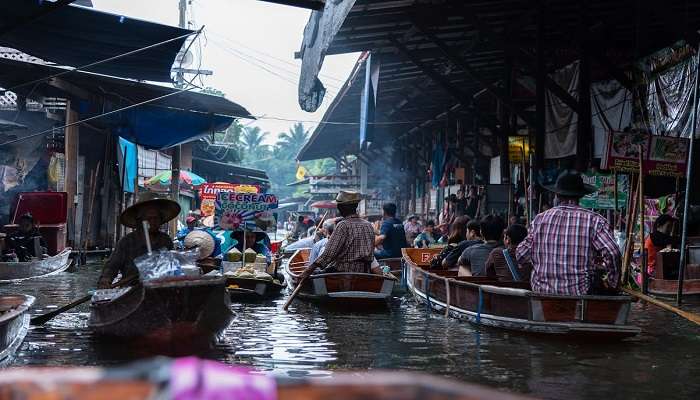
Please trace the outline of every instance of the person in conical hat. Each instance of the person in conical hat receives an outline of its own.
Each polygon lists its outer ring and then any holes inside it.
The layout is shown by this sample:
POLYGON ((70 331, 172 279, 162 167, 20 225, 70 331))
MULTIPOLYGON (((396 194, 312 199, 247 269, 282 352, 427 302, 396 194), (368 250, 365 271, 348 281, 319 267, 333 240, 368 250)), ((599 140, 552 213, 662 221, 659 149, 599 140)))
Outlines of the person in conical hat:
POLYGON ((145 234, 143 228, 143 221, 147 221, 149 228, 148 233, 153 250, 172 249, 173 245, 172 239, 165 233, 160 230, 161 226, 177 217, 180 212, 180 207, 178 203, 172 200, 160 197, 154 192, 142 192, 137 202, 123 211, 120 217, 120 223, 135 230, 121 238, 104 267, 98 282, 98 288, 108 288, 120 272, 124 279, 138 274, 138 270, 134 264, 134 259, 147 253, 145 234))

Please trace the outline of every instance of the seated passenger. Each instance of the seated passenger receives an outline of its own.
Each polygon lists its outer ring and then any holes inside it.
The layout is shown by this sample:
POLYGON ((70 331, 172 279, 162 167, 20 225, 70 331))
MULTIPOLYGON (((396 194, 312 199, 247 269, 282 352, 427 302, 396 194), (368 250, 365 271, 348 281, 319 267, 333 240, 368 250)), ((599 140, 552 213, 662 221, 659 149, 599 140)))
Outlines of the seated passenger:
POLYGON ((35 226, 33 217, 29 212, 20 217, 18 230, 9 234, 6 240, 7 245, 5 252, 9 254, 12 253, 16 254, 19 261, 22 262, 30 261, 32 257, 41 257, 46 251, 47 246, 37 227, 35 226), (38 239, 39 252, 37 255, 35 248, 35 238, 38 239))
POLYGON ((323 237, 314 244, 311 251, 309 259, 309 264, 313 263, 324 251, 329 239, 328 239, 332 234, 334 230, 336 219, 332 219, 324 222, 323 225, 319 231, 320 235, 323 237))
POLYGON ((491 251, 485 265, 487 276, 503 281, 529 281, 530 277, 530 266, 519 265, 515 262, 516 258, 515 250, 520 243, 524 240, 527 235, 527 230, 523 225, 517 224, 512 224, 506 230, 504 234, 504 246, 500 246, 491 251), (507 252, 509 259, 505 257, 507 252))
POLYGON ((479 222, 475 221, 470 221, 468 216, 461 216, 463 217, 458 217, 453 225, 457 224, 458 221, 468 221, 465 226, 465 232, 464 239, 457 243, 454 249, 443 259, 442 263, 443 267, 450 269, 451 268, 457 268, 459 258, 464 251, 465 250, 473 245, 483 243, 481 235, 481 230, 479 222))
POLYGON ((621 252, 614 238, 608 221, 601 215, 581 207, 578 201, 584 196, 597 191, 595 187, 585 184, 580 174, 573 171, 565 171, 558 178, 555 186, 546 188, 557 195, 558 205, 538 215, 533 219, 526 239, 516 249, 518 264, 531 263, 533 268, 531 276, 532 292, 576 296, 616 291, 620 283, 620 270, 621 252), (598 268, 597 258, 602 260, 602 268, 598 268))
POLYGON ((397 206, 392 203, 386 203, 383 207, 383 219, 380 230, 375 239, 375 248, 380 246, 383 248, 375 250, 374 255, 378 260, 386 258, 397 258, 402 256, 401 249, 408 247, 406 240, 406 235, 403 224, 396 216, 397 210, 397 206))
POLYGON ((486 276, 485 266, 486 260, 493 249, 499 246, 503 231, 504 223, 500 217, 493 215, 489 215, 482 219, 480 225, 481 233, 485 241, 466 248, 459 257, 458 261, 459 269, 458 276, 486 276))
POLYGON ((413 243, 415 248, 428 248, 435 244, 436 240, 433 235, 433 230, 434 232, 435 224, 433 220, 429 220, 426 224, 421 233, 417 235, 413 243))

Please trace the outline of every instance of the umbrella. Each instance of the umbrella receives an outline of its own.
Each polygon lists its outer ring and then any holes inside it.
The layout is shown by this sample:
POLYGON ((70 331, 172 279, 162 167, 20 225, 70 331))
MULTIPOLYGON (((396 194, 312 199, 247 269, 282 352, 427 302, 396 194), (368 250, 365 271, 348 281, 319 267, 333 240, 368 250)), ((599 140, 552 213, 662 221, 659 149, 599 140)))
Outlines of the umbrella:
POLYGON ((311 208, 326 209, 335 209, 336 207, 336 203, 330 200, 325 200, 327 201, 319 201, 315 202, 310 205, 311 208))
MULTIPOLYGON (((189 171, 180 171, 180 183, 188 184, 194 186, 198 186, 204 183, 207 183, 205 179, 189 171)), ((159 184, 165 186, 170 185, 171 181, 172 171, 165 171, 147 180, 145 185, 154 185, 159 184)))

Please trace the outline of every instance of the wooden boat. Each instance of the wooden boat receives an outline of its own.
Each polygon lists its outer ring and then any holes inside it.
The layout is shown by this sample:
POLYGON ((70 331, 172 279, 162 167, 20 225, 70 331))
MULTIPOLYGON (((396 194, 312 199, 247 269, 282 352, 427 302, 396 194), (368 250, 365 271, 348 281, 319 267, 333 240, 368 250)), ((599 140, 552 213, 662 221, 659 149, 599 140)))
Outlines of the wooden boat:
MULTIPOLYGON (((298 295, 301 299, 320 302, 333 306, 353 309, 364 310, 368 307, 385 305, 387 300, 391 297, 392 291, 397 279, 390 275, 386 276, 367 273, 350 273, 341 272, 337 273, 325 273, 315 274, 305 281, 298 295)), ((285 270, 289 278, 290 287, 294 288, 298 283, 302 272, 308 265, 310 250, 306 249, 300 249, 293 255, 285 266, 285 270)))
POLYGON ((406 287, 404 283, 402 275, 403 275, 403 258, 389 258, 385 259, 378 260, 380 266, 388 266, 391 274, 397 278, 397 282, 394 286, 392 293, 392 295, 396 296, 400 296, 406 293, 406 287))
POLYGON ((30 316, 28 311, 35 301, 34 297, 26 295, 5 295, 0 297, 0 365, 4 365, 23 341, 29 328, 30 316))
MULTIPOLYGON (((676 297, 678 289, 678 277, 679 273, 678 269, 680 252, 659 252, 657 255, 656 267, 654 271, 654 276, 649 278, 648 289, 649 293, 657 296, 666 297, 676 297)), ((689 262, 684 271, 683 296, 700 296, 700 265, 689 262)))
POLYGON ((163 398, 211 399, 226 398, 276 398, 280 400, 323 400, 331 398, 346 400, 505 400, 527 400, 525 397, 471 384, 467 384, 423 374, 408 372, 371 371, 367 373, 349 372, 334 372, 332 379, 320 378, 290 379, 251 375, 242 368, 231 368, 215 362, 204 362, 194 359, 188 361, 200 364, 191 369, 187 379, 178 379, 177 364, 188 360, 155 359, 109 369, 97 367, 26 367, 9 369, 0 374, 0 392, 2 398, 30 400, 125 400, 143 400, 163 398))
POLYGON ((218 277, 196 277, 178 276, 146 281, 135 286, 98 292, 94 295, 90 308, 89 328, 97 334, 117 338, 134 339, 138 342, 152 344, 159 350, 167 351, 172 347, 190 343, 196 347, 208 345, 228 326, 233 318, 233 313, 230 309, 230 301, 225 289, 225 279, 218 277))
POLYGON ((238 277, 225 274, 227 290, 232 301, 256 301, 270 299, 279 296, 286 285, 284 277, 278 269, 278 265, 281 263, 282 259, 278 257, 274 257, 271 264, 267 268, 266 272, 272 276, 273 280, 250 278, 238 277))
POLYGON ((45 259, 26 262, 0 262, 0 283, 9 283, 21 281, 26 279, 43 277, 59 273, 65 271, 70 265, 70 259, 71 249, 67 248, 58 254, 45 259))
POLYGON ((628 316, 631 306, 631 298, 627 296, 565 296, 540 294, 530 291, 527 283, 515 282, 501 282, 485 277, 457 277, 457 271, 429 270, 429 262, 441 250, 437 249, 403 249, 406 267, 408 289, 416 299, 430 306, 433 310, 445 312, 451 316, 467 320, 475 324, 531 333, 578 336, 586 338, 623 338, 636 335, 641 331, 638 327, 627 325, 628 316))

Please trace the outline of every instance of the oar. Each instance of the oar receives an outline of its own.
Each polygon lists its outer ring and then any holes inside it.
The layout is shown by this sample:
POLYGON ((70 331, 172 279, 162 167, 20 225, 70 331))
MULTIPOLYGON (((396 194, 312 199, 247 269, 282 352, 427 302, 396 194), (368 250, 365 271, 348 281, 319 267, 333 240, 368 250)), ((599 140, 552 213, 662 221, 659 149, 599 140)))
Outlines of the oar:
POLYGON ((295 289, 283 307, 283 310, 287 311, 289 306, 296 296, 301 289, 303 284, 304 284, 307 279, 307 277, 303 277, 298 283, 295 289))
MULTIPOLYGON (((35 317, 30 320, 31 326, 42 325, 52 319, 58 315, 63 313, 75 307, 88 301, 92 298, 92 294, 89 294, 77 299, 72 302, 53 311, 35 317)), ((121 280, 112 285, 108 288, 116 288, 124 285, 130 283, 138 278, 138 276, 132 276, 121 280)))
POLYGON ((672 312, 696 324, 700 325, 700 316, 696 314, 685 311, 677 308, 659 300, 631 289, 627 288, 623 288, 623 291, 644 301, 648 302, 668 311, 672 312))

